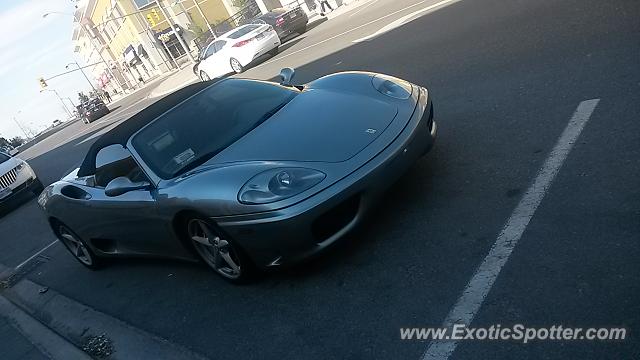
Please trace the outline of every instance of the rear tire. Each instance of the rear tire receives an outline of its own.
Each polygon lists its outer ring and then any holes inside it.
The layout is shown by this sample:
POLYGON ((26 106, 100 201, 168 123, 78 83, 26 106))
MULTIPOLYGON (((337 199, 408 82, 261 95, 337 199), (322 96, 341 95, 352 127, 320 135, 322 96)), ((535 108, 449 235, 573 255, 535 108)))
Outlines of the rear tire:
POLYGON ((238 59, 232 58, 230 60, 230 65, 233 71, 237 74, 239 74, 243 72, 244 70, 244 68, 238 59))
POLYGON ((254 264, 239 246, 231 239, 224 235, 207 221, 200 218, 192 218, 184 223, 185 231, 201 260, 225 280, 231 283, 238 284, 244 284, 252 281, 255 277, 256 272, 254 264))
POLYGON ((96 270, 100 268, 104 265, 104 260, 97 257, 89 247, 86 242, 73 232, 70 228, 63 224, 58 222, 52 224, 54 231, 59 240, 61 241, 76 260, 86 267, 92 270, 96 270))

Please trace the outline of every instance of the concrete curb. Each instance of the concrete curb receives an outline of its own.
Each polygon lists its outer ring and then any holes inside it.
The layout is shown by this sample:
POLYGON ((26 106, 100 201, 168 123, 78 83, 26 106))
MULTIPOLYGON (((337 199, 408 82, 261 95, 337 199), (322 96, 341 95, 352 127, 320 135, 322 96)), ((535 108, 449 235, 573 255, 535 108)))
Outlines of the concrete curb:
POLYGON ((68 360, 82 359, 83 360, 92 358, 87 354, 35 319, 5 298, 0 295, 0 316, 6 318, 12 326, 18 330, 29 342, 43 354, 53 359, 68 360))
POLYGON ((149 94, 148 97, 149 99, 163 96, 171 93, 177 90, 186 86, 194 83, 198 81, 197 78, 195 79, 191 79, 175 86, 171 89, 161 90, 156 92, 156 90, 152 90, 149 94))
POLYGON ((85 349, 91 356, 92 350, 91 344, 99 343, 98 347, 109 349, 109 355, 99 357, 109 359, 174 359, 178 360, 207 359, 191 350, 132 326, 124 322, 64 296, 51 289, 43 291, 44 287, 29 280, 22 280, 10 288, 2 291, 2 295, 27 314, 55 332, 60 336, 76 346, 85 349))

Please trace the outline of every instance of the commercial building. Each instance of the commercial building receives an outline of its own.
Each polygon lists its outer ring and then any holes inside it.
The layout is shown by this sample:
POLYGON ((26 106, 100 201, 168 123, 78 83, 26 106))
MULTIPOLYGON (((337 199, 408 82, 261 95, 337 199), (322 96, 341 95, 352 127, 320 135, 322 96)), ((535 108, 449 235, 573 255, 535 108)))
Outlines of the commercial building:
POLYGON ((87 0, 74 14, 75 29, 73 34, 74 50, 89 67, 91 73, 100 87, 111 92, 126 91, 137 86, 141 82, 172 69, 182 62, 187 61, 186 52, 179 42, 177 36, 182 37, 192 53, 197 53, 198 47, 192 41, 209 35, 207 23, 214 24, 228 18, 237 9, 231 4, 231 0, 199 0, 197 4, 192 0, 166 0, 160 1, 162 8, 158 7, 158 2, 150 0, 87 0), (172 18, 172 23, 178 34, 174 33, 166 17, 172 18))
POLYGON ((307 11, 313 7, 313 0, 100 0, 85 0, 74 14, 75 29, 73 35, 75 50, 89 67, 91 73, 100 87, 113 93, 129 90, 153 77, 171 70, 190 60, 190 55, 194 55, 214 36, 222 33, 276 7, 290 7, 301 6, 307 11))

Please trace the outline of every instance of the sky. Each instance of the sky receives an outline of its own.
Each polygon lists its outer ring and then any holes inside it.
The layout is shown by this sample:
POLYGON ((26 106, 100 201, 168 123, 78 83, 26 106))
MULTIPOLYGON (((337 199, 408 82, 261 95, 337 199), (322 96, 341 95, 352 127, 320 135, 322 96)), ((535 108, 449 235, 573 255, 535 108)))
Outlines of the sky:
MULTIPOLYGON (((65 66, 71 62, 78 61, 81 65, 85 65, 80 57, 73 53, 72 33, 75 2, 71 0, 0 0, 0 21, 6 34, 0 38, 0 137, 11 138, 24 135, 11 118, 15 117, 22 126, 37 132, 50 125, 55 119, 66 120, 67 116, 60 102, 52 91, 40 92, 39 77, 47 78, 66 71, 65 66), (43 19, 42 15, 52 11, 63 12, 68 14, 52 14, 43 19)), ((92 88, 79 71, 47 81, 48 88, 56 90, 64 98, 69 97, 73 103, 78 104, 78 92, 82 91, 86 93, 92 88)), ((63 99, 71 111, 71 106, 67 99, 63 99)), ((70 70, 76 67, 72 64, 70 70)))

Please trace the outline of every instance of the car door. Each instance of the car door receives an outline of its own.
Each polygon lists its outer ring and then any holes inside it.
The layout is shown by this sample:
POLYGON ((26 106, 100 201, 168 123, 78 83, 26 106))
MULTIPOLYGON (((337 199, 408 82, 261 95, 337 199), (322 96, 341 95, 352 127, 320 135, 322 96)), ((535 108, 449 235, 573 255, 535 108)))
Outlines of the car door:
POLYGON ((98 152, 96 158, 96 170, 94 176, 94 185, 90 192, 90 198, 83 210, 83 218, 88 219, 84 233, 95 247, 108 253, 163 254, 169 255, 175 251, 172 247, 170 224, 158 215, 156 203, 156 189, 151 186, 145 189, 130 191, 117 196, 107 196, 104 190, 110 181, 121 176, 127 177, 133 182, 149 181, 147 177, 135 161, 128 150, 118 144, 105 147, 98 152))
POLYGON ((198 65, 198 69, 205 72, 206 73, 211 77, 213 66, 214 61, 216 60, 211 58, 214 53, 215 47, 214 45, 215 41, 211 43, 210 43, 202 54, 202 58, 200 64, 198 65))
POLYGON ((229 66, 224 66, 229 64, 228 58, 225 57, 225 50, 226 40, 216 40, 210 44, 211 51, 211 55, 205 60, 207 62, 206 67, 206 71, 210 78, 216 78, 221 77, 229 73, 229 66))

